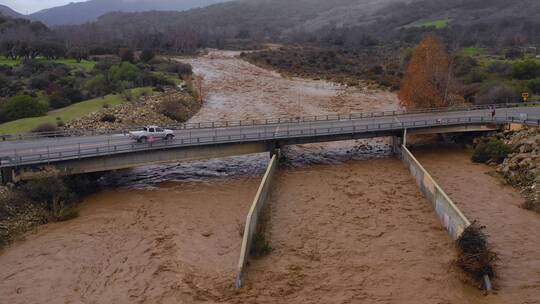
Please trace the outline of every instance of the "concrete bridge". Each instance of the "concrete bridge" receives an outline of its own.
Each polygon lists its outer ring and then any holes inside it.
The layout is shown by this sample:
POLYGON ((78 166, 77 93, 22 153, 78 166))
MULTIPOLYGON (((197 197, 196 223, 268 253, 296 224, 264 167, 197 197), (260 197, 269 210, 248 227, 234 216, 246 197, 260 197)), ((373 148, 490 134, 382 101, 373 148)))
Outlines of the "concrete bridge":
POLYGON ((400 144, 399 140, 405 134, 434 134, 460 132, 481 132, 497 130, 514 123, 540 126, 540 103, 531 104, 518 104, 498 105, 495 117, 488 106, 478 107, 434 109, 411 112, 402 112, 398 111, 257 120, 236 122, 217 122, 179 125, 175 127, 175 139, 171 141, 157 141, 153 143, 137 143, 128 138, 125 132, 121 132, 99 135, 95 131, 29 135, 1 136, 4 140, 0 142, 0 167, 2 174, 2 182, 6 183, 45 177, 107 171, 168 162, 197 160, 274 151, 278 148, 287 145, 327 142, 378 137, 394 137, 396 146, 400 144))

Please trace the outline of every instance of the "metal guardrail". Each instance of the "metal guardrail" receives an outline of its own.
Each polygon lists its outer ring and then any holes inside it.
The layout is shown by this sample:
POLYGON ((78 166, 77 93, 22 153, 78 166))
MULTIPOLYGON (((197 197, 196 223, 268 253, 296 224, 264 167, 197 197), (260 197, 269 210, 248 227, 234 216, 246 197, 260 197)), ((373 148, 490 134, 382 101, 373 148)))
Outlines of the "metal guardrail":
MULTIPOLYGON (((285 123, 319 122, 328 121, 356 120, 380 117, 398 116, 419 114, 481 110, 487 110, 492 108, 499 109, 507 109, 527 107, 535 107, 540 106, 539 100, 534 102, 467 106, 460 106, 411 110, 386 111, 345 114, 334 114, 313 116, 289 117, 230 121, 189 123, 177 124, 162 126, 160 127, 176 130, 188 130, 209 129, 235 127, 275 125, 285 123)), ((26 133, 10 135, 0 135, 0 141, 10 141, 68 137, 81 136, 116 135, 127 134, 131 131, 140 130, 138 126, 137 128, 122 129, 102 130, 95 129, 93 130, 69 129, 60 131, 46 132, 26 133)))
MULTIPOLYGON (((125 143, 115 144, 109 141, 98 147, 84 147, 79 144, 78 148, 54 152, 54 147, 42 147, 46 151, 23 153, 15 149, 13 155, 5 157, 0 162, 0 167, 13 167, 22 165, 39 164, 78 159, 118 154, 157 150, 218 144, 255 142, 338 135, 368 133, 376 133, 406 129, 424 128, 482 123, 494 123, 498 124, 509 123, 519 123, 534 126, 540 126, 540 119, 529 117, 525 119, 518 117, 498 117, 494 118, 483 116, 465 117, 438 119, 426 119, 398 122, 360 124, 350 123, 350 125, 330 126, 314 126, 308 123, 305 128, 289 129, 280 131, 264 129, 265 130, 256 129, 246 132, 242 130, 236 134, 221 134, 217 131, 211 136, 190 137, 178 138, 172 141, 157 141, 153 143, 125 143)), ((225 128, 221 131, 230 131, 225 128)))

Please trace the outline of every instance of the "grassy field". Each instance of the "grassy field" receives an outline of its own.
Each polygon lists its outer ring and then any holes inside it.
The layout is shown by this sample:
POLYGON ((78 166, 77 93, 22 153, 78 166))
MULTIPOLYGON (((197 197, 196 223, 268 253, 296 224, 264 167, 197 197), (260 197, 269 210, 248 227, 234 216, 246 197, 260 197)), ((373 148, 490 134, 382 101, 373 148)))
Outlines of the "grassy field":
POLYGON ((477 56, 485 54, 485 49, 472 47, 468 47, 470 48, 464 48, 462 51, 463 55, 470 56, 477 56))
MULTIPOLYGON (((41 124, 48 123, 56 124, 58 116, 63 122, 68 122, 99 110, 106 104, 112 107, 127 101, 125 99, 122 95, 118 94, 116 95, 109 95, 104 98, 98 98, 80 102, 58 110, 51 111, 45 116, 22 119, 6 123, 0 125, 0 134, 15 134, 29 132, 41 124)), ((130 90, 135 98, 139 98, 144 92, 151 92, 151 88, 136 88, 131 90, 130 90)))
MULTIPOLYGON (((37 61, 42 62, 50 62, 68 65, 68 66, 84 68, 84 69, 89 70, 93 69, 97 62, 88 60, 83 60, 80 62, 78 62, 74 59, 63 59, 49 60, 41 58, 38 58, 37 61)), ((20 60, 16 60, 4 58, 5 57, 0 57, 0 65, 4 65, 13 66, 19 65, 21 62, 20 60)))
POLYGON ((440 29, 445 28, 448 26, 451 21, 451 19, 439 19, 441 20, 425 21, 419 21, 403 27, 405 28, 424 27, 435 27, 436 29, 440 29))

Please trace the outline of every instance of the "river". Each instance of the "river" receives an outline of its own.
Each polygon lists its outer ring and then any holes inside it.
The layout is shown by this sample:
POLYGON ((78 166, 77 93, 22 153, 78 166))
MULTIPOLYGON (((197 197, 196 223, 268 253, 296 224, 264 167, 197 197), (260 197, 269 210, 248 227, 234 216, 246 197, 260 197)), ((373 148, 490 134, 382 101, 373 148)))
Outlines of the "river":
MULTIPOLYGON (((265 154, 199 162, 153 166, 110 174, 105 180, 121 187, 91 196, 82 203, 80 217, 68 222, 44 225, 0 254, 0 298, 7 303, 386 303, 477 303, 484 298, 477 290, 462 283, 459 272, 452 263, 455 258, 454 245, 442 228, 430 207, 420 195, 412 179, 399 161, 389 158, 390 151, 387 138, 290 147, 285 150, 285 164, 278 174, 276 186, 271 196, 268 238, 273 249, 269 256, 253 261, 249 270, 246 287, 239 291, 232 289, 240 246, 243 223, 268 159, 265 154)), ((190 121, 195 122, 325 114, 398 109, 396 94, 363 87, 347 88, 328 82, 283 77, 276 73, 255 66, 236 58, 237 52, 211 51, 203 57, 180 59, 192 64, 196 73, 204 76, 207 96, 203 109, 190 121)))

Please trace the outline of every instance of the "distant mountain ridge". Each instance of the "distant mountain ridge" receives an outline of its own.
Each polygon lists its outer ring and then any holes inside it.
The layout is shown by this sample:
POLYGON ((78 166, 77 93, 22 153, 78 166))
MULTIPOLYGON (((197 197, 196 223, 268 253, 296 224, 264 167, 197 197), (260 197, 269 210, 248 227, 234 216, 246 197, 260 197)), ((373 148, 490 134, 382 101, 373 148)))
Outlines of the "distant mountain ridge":
POLYGON ((0 14, 5 16, 19 18, 24 18, 24 15, 21 14, 15 11, 7 6, 3 5, 0 4, 0 14))
POLYGON ((90 0, 85 2, 70 3, 66 5, 47 9, 25 16, 20 15, 17 17, 24 17, 36 21, 40 21, 50 26, 74 24, 81 24, 94 21, 102 15, 112 12, 131 12, 154 11, 182 11, 227 1, 228 0, 90 0))

